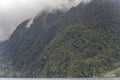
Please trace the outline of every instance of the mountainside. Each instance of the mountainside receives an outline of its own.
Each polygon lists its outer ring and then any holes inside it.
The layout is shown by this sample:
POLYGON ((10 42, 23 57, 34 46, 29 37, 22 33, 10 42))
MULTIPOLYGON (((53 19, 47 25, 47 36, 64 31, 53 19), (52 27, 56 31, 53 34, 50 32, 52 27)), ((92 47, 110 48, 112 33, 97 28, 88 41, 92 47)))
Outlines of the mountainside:
POLYGON ((67 12, 63 12, 57 11, 53 13, 49 13, 45 11, 41 14, 38 16, 36 16, 29 28, 25 27, 28 25, 29 20, 24 21, 22 24, 20 24, 8 40, 4 43, 4 47, 0 48, 0 53, 2 57, 6 57, 2 60, 5 60, 6 64, 1 62, 0 63, 3 67, 7 65, 8 65, 12 68, 5 69, 7 68, 0 68, 0 72, 2 69, 4 73, 0 73, 1 76, 12 77, 83 77, 106 76, 119 76, 120 70, 119 71, 120 65, 120 49, 119 51, 120 45, 120 1, 118 0, 92 0, 92 1, 86 4, 85 3, 81 3, 76 7, 74 7, 67 12), (10 72, 13 71, 13 73, 10 72), (5 72, 8 71, 7 73, 5 72))

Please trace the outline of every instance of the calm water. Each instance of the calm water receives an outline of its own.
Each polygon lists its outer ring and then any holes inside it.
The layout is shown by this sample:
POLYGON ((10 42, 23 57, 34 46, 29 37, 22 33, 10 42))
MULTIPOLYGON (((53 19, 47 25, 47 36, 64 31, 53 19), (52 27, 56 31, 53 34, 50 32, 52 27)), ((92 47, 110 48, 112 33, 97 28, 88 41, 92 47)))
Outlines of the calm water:
POLYGON ((120 78, 62 78, 64 79, 60 78, 48 78, 50 79, 46 78, 0 78, 0 80, 120 80, 120 78))

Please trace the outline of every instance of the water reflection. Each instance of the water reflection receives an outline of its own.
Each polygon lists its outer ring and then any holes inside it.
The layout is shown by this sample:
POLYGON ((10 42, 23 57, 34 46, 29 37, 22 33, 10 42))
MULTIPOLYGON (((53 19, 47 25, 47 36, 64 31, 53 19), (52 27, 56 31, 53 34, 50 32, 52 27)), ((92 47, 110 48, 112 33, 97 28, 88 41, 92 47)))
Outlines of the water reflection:
POLYGON ((116 78, 0 78, 0 80, 120 80, 120 77, 116 78))

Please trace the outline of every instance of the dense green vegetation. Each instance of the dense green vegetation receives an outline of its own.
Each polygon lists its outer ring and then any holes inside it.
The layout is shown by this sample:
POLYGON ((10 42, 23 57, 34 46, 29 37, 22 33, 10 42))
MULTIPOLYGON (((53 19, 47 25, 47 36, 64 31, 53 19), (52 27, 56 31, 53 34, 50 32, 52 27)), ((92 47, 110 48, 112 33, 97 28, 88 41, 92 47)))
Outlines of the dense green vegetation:
POLYGON ((27 23, 30 20, 27 20, 18 26, 18 27, 8 41, 5 42, 3 47, 0 49, 1 53, 1 55, 4 59, 0 61, 0 74, 1 76, 10 77, 83 77, 106 76, 120 76, 120 69, 119 71, 120 63, 120 9, 119 0, 92 0, 90 3, 86 4, 82 3, 80 4, 76 7, 74 7, 67 12, 63 13, 59 12, 53 13, 43 12, 40 16, 36 16, 36 17, 33 24, 32 24, 30 28, 25 27, 27 23))

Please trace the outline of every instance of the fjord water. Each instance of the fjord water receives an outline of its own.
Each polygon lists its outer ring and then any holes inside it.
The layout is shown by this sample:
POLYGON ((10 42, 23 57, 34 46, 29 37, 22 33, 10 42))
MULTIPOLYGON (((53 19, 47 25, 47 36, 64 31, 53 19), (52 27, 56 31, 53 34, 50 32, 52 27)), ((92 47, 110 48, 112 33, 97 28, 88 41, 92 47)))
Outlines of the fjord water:
POLYGON ((1 78, 0 80, 120 80, 120 77, 115 77, 113 78, 1 78))

